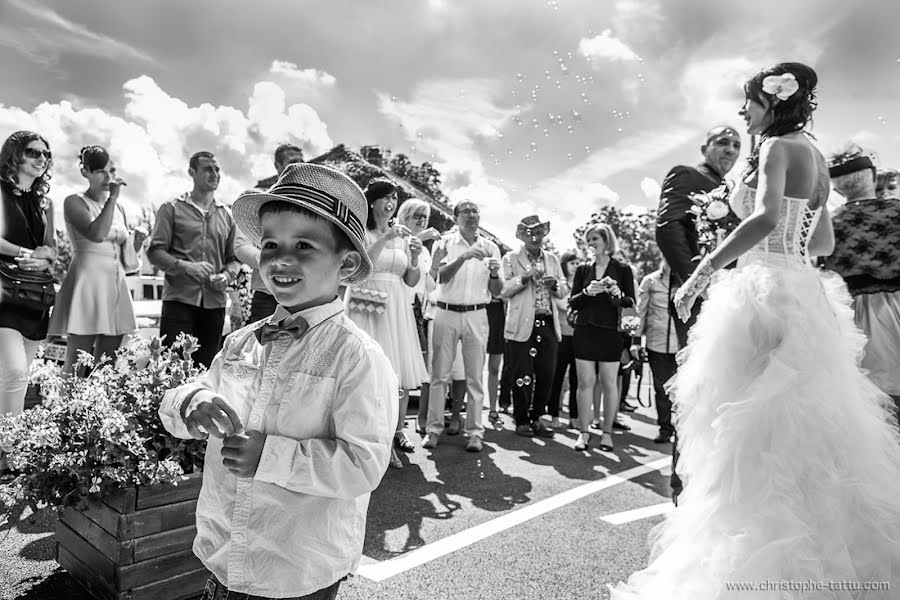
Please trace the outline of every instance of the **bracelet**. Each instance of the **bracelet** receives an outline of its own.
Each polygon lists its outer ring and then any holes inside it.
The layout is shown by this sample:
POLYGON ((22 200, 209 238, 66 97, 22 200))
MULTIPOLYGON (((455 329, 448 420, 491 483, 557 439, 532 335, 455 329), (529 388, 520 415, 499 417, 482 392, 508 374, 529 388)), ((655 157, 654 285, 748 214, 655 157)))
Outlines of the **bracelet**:
POLYGON ((26 247, 20 247, 17 257, 18 258, 23 259, 30 258, 33 252, 33 250, 25 248, 26 247))

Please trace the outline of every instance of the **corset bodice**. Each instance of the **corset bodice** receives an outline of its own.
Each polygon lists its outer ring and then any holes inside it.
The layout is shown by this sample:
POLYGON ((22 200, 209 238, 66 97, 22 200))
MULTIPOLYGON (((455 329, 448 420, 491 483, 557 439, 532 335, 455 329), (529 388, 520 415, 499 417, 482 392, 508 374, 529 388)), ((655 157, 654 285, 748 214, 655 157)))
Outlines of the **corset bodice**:
MULTIPOLYGON (((821 214, 821 209, 810 209, 808 199, 784 197, 776 225, 772 232, 752 249, 739 259, 739 265, 754 263, 770 264, 774 266, 801 267, 810 267, 810 260, 808 250, 809 242, 821 214)), ((745 184, 739 184, 731 195, 730 203, 735 213, 743 220, 750 216, 754 210, 756 190, 745 184)))

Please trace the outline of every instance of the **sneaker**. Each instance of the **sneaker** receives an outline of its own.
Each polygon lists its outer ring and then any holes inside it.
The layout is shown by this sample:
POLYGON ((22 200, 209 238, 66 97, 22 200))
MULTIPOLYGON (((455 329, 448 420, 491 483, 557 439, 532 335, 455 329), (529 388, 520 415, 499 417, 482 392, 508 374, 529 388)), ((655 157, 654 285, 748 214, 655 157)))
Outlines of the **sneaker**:
POLYGON ((474 435, 470 437, 466 446, 466 452, 481 452, 483 446, 481 436, 474 435))
POLYGON ((531 425, 521 425, 517 426, 515 431, 517 435, 525 437, 534 437, 534 432, 531 425))
POLYGON ((546 438, 554 438, 554 431, 546 427, 542 421, 538 420, 532 426, 533 431, 534 435, 539 437, 546 438))
POLYGON ((590 433, 583 432, 579 433, 577 441, 574 447, 575 451, 584 451, 588 449, 590 438, 590 433))
POLYGON ((429 449, 433 449, 437 447, 439 439, 438 435, 434 433, 428 433, 424 442, 423 443, 423 448, 429 449))
POLYGON ((401 431, 395 434, 394 441, 394 447, 406 453, 410 453, 414 452, 414 446, 404 432, 401 431))
POLYGON ((659 433, 653 440, 654 443, 661 444, 670 443, 673 436, 670 434, 659 433))
POLYGON ((555 418, 552 418, 550 426, 555 429, 556 429, 561 427, 561 423, 558 417, 553 417, 555 418))
POLYGON ((453 436, 460 434, 461 424, 461 419, 458 417, 452 417, 447 428, 447 434, 453 436))

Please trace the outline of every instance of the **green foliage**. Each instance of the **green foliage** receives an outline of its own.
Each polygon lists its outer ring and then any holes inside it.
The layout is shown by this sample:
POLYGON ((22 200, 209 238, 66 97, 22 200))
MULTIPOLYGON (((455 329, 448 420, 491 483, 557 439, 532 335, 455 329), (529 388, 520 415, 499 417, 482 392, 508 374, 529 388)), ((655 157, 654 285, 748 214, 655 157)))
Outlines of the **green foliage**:
MULTIPOLYGON (((176 439, 165 430, 157 413, 166 392, 197 377, 200 372, 189 357, 197 348, 194 338, 182 334, 171 348, 163 347, 159 338, 148 339, 136 338, 118 351, 115 358, 95 366, 88 377, 64 376, 57 365, 38 360, 32 371, 32 383, 39 384, 43 395, 43 403, 22 413, 0 417, 0 447, 6 453, 9 466, 20 473, 12 482, 0 485, 0 507, 5 506, 12 515, 20 514, 25 506, 39 507, 47 504, 58 508, 75 503, 89 494, 102 494, 116 488, 177 482, 184 474, 202 469, 205 441, 176 439)), ((93 357, 83 352, 78 364, 93 367, 93 357)))

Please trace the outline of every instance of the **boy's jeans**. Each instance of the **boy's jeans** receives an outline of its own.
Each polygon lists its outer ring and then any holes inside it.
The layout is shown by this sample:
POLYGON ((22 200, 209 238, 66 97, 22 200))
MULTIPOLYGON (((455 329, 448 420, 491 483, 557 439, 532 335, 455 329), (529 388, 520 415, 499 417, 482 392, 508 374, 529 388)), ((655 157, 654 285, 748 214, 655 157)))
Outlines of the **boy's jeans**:
MULTIPOLYGON (((223 585, 211 574, 208 580, 201 600, 272 600, 263 597, 234 592, 230 591, 223 585)), ((292 598, 283 600, 334 600, 337 596, 338 588, 346 576, 332 585, 305 596, 292 598)))

